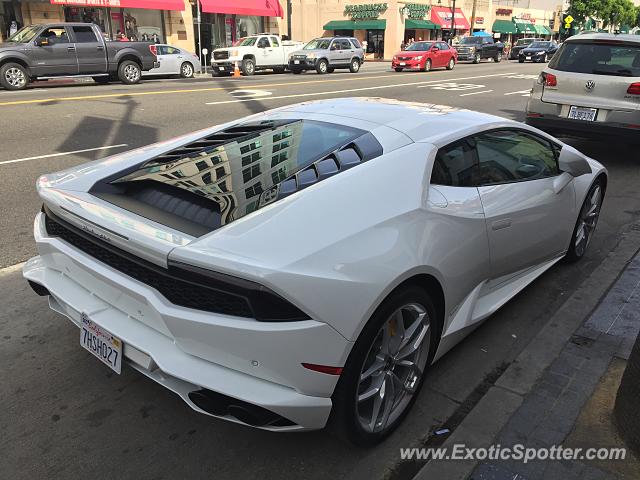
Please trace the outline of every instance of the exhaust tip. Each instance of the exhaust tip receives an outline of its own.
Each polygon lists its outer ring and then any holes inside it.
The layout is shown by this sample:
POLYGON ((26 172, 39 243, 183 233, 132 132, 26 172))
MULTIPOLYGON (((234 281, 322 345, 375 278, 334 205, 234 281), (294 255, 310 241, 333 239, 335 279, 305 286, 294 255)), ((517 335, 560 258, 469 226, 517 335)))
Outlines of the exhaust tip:
POLYGON ((48 296, 51 294, 50 293, 47 288, 41 285, 30 280, 28 280, 28 282, 30 286, 35 293, 40 296, 48 296))

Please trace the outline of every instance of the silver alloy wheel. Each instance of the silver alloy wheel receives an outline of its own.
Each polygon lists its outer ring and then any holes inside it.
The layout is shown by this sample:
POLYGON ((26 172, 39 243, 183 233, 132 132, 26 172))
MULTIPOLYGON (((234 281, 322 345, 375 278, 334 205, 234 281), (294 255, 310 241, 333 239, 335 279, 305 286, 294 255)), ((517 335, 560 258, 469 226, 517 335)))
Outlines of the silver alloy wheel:
POLYGON ((193 67, 188 63, 184 63, 182 66, 182 75, 187 78, 191 77, 193 74, 193 67))
POLYGON ((248 75, 252 75, 254 72, 254 65, 252 61, 247 61, 245 64, 245 70, 247 74, 248 75))
POLYGON ((475 56, 475 63, 480 63, 481 60, 481 56, 478 52, 475 56))
POLYGON ((496 59, 498 63, 502 60, 502 53, 499 52, 496 56, 496 59))
POLYGON ((359 60, 353 60, 352 63, 352 71, 353 69, 356 73, 359 69, 360 65, 358 61, 359 60))
POLYGON ((125 66, 124 70, 124 74, 126 79, 131 82, 135 82, 139 79, 140 75, 140 71, 139 70, 136 66, 132 64, 129 64, 125 66))
POLYGON ((596 227, 599 216, 603 198, 602 193, 602 189, 600 185, 596 185, 591 194, 587 198, 581 210, 576 233, 575 244, 575 252, 577 256, 583 256, 590 242, 593 233, 596 227))
POLYGON ((455 64, 454 60, 452 57, 449 62, 449 70, 453 69, 455 64))
POLYGON ((328 69, 328 66, 326 61, 321 61, 318 66, 319 69, 321 73, 326 73, 328 69))
POLYGON ((427 60, 425 63, 425 71, 430 71, 431 69, 431 61, 432 60, 428 59, 427 60))
POLYGON ((421 304, 411 303, 400 307, 384 322, 373 341, 360 372, 360 378, 356 393, 356 414, 362 428, 369 433, 380 432, 390 425, 405 411, 419 384, 427 362, 431 340, 430 319, 426 310, 421 304))
POLYGON ((10 67, 12 68, 7 69, 5 73, 5 79, 8 84, 15 88, 21 88, 25 86, 26 82, 26 77, 24 73, 21 69, 14 67, 10 67))

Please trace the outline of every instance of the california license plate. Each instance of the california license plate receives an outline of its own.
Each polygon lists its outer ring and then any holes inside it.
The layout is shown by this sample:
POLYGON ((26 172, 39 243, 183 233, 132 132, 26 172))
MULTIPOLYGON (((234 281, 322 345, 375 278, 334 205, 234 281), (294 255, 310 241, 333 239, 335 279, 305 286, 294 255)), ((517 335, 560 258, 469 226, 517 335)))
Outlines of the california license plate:
POLYGON ((300 64, 300 60, 294 60, 294 64, 300 64))
POLYGON ((596 119, 598 109, 593 108, 579 107, 575 106, 571 106, 569 111, 568 118, 573 119, 584 121, 595 121, 596 119))
POLYGON ((530 56, 526 56, 526 60, 531 60, 532 57, 530 56))
POLYGON ((404 66, 407 64, 404 62, 400 62, 399 64, 400 66, 404 66))
POLYGON ((224 69, 224 68, 225 67, 221 66, 217 68, 221 71, 225 70, 224 69))
POLYGON ((85 312, 81 316, 80 345, 117 373, 121 374, 122 348, 122 341, 106 330, 89 319, 85 312))

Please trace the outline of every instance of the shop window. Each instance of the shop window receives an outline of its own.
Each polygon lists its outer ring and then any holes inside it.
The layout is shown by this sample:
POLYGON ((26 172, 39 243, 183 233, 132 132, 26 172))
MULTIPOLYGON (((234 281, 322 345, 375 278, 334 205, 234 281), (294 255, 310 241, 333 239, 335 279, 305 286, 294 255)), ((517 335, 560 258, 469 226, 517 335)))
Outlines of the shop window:
POLYGON ((114 29, 131 41, 147 41, 155 43, 163 43, 162 26, 162 13, 158 10, 136 9, 123 9, 121 13, 112 11, 112 21, 114 29))

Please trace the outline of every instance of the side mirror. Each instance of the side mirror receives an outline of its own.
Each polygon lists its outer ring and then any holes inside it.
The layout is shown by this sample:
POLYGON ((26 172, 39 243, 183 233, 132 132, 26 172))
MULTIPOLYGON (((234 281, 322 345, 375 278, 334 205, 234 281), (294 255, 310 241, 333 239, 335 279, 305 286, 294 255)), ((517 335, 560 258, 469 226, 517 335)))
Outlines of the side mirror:
POLYGON ((569 173, 571 176, 576 177, 586 174, 592 173, 591 167, 585 157, 572 147, 565 145, 562 149, 559 156, 558 162, 560 170, 563 172, 569 173))
POLYGON ((43 46, 47 46, 49 45, 49 41, 48 38, 44 37, 42 37, 35 41, 36 46, 42 47, 43 46))

